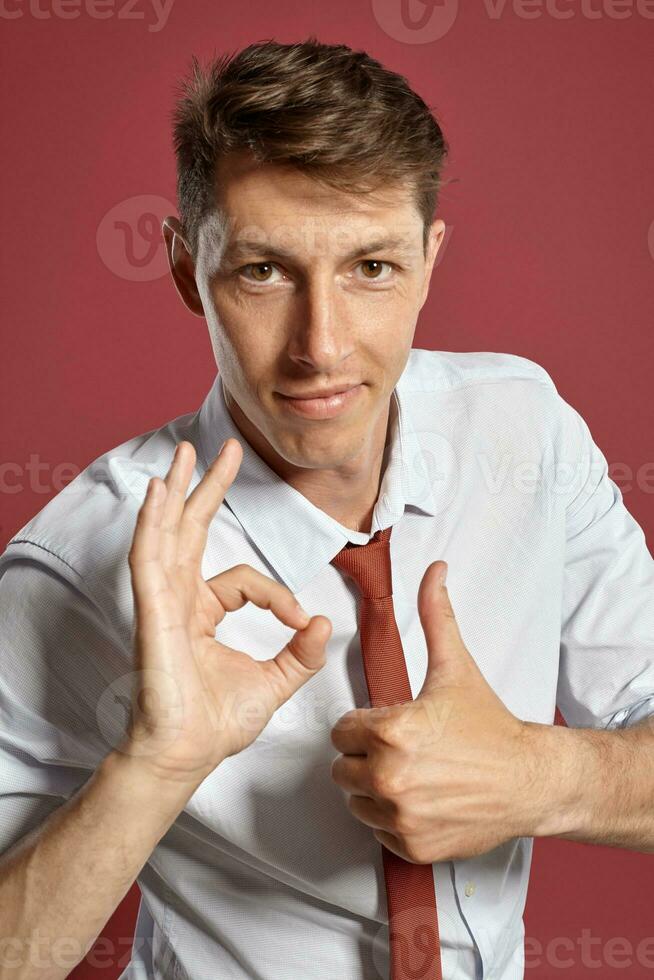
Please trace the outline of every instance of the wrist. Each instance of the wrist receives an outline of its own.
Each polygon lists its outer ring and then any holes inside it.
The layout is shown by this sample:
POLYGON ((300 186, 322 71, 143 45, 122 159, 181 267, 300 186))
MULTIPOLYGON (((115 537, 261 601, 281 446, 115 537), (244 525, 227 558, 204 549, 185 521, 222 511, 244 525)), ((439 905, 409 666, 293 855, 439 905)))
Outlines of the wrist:
POLYGON ((601 797, 601 779, 600 760, 593 730, 569 728, 565 726, 525 722, 527 739, 531 746, 534 777, 533 808, 530 836, 538 837, 557 836, 583 837, 588 814, 592 809, 594 800, 601 797))
POLYGON ((208 773, 204 772, 195 774, 167 773, 160 772, 145 759, 137 755, 131 754, 127 748, 117 747, 104 758, 99 767, 100 777, 111 781, 117 792, 136 804, 147 799, 149 806, 158 805, 164 814, 170 811, 181 811, 208 773))

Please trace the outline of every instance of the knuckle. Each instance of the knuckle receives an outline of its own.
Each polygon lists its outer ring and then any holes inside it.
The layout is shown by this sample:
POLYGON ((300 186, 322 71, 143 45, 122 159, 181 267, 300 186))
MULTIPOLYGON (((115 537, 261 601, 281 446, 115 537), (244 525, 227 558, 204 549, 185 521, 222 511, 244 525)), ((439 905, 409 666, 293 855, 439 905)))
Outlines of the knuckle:
POLYGON ((212 515, 207 511, 202 511, 193 509, 187 511, 184 516, 184 520, 197 527, 202 532, 206 531, 210 523, 212 515))
POLYGON ((376 768, 372 770, 370 777, 370 785, 373 792, 379 799, 389 799, 392 795, 392 779, 387 772, 376 768))
POLYGON ((417 829, 416 818, 403 808, 398 808, 394 817, 394 823, 397 833, 408 836, 416 833, 417 829))
POLYGON ((406 789, 406 782, 402 772, 397 770, 393 771, 381 772, 378 776, 381 791, 386 799, 392 800, 400 798, 406 789))
POLYGON ((411 840, 409 840, 404 842, 404 848, 407 860, 414 864, 429 863, 424 850, 420 845, 420 844, 411 840))
POLYGON ((386 794, 386 786, 383 774, 376 768, 372 767, 369 774, 369 787, 373 795, 380 799, 384 798, 386 794))
POLYGON ((372 733, 372 738, 374 742, 380 746, 397 747, 399 743, 399 737, 398 724, 391 718, 385 717, 373 724, 372 733))

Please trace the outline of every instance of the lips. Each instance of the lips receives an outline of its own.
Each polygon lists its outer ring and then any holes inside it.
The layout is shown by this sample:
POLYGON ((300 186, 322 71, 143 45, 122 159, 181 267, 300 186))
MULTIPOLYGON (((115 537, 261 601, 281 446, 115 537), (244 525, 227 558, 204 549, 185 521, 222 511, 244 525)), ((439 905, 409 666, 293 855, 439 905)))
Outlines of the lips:
POLYGON ((365 388, 364 384, 360 383, 353 386, 333 386, 329 389, 325 389, 318 396, 310 397, 287 396, 276 392, 284 411, 306 419, 321 420, 331 419, 345 412, 361 397, 365 388))
POLYGON ((326 398, 343 392, 355 387, 360 383, 351 383, 334 386, 320 390, 316 389, 315 391, 294 393, 284 392, 278 392, 285 397, 296 399, 303 399, 326 398))

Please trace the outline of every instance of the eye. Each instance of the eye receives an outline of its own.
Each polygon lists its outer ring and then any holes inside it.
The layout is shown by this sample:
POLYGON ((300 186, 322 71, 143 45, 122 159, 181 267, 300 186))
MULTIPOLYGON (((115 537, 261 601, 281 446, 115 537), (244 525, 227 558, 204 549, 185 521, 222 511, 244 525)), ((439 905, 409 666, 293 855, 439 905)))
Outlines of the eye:
POLYGON ((248 282, 265 283, 280 281, 273 278, 271 274, 275 271, 279 273, 279 271, 271 262, 260 262, 258 263, 251 263, 242 267, 239 272, 248 282), (252 277, 244 274, 246 270, 251 270, 253 274, 252 277))
POLYGON ((362 260, 360 266, 364 274, 364 277, 370 281, 386 281, 393 269, 392 264, 381 260, 373 259, 362 260), (387 274, 384 276, 384 266, 387 267, 387 274))

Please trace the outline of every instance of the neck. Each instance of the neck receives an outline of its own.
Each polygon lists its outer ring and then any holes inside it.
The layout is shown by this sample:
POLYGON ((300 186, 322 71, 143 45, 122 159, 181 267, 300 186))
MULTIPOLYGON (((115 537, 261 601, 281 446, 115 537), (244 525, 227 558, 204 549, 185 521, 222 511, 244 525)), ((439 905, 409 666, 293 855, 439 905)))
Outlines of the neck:
POLYGON ((245 415, 227 389, 223 386, 227 407, 235 424, 245 439, 275 473, 319 508, 346 527, 367 533, 371 530, 373 513, 389 451, 389 433, 396 409, 392 398, 386 403, 384 411, 374 422, 368 442, 358 455, 339 467, 325 469, 298 466, 290 462, 276 451, 262 433, 245 415))

